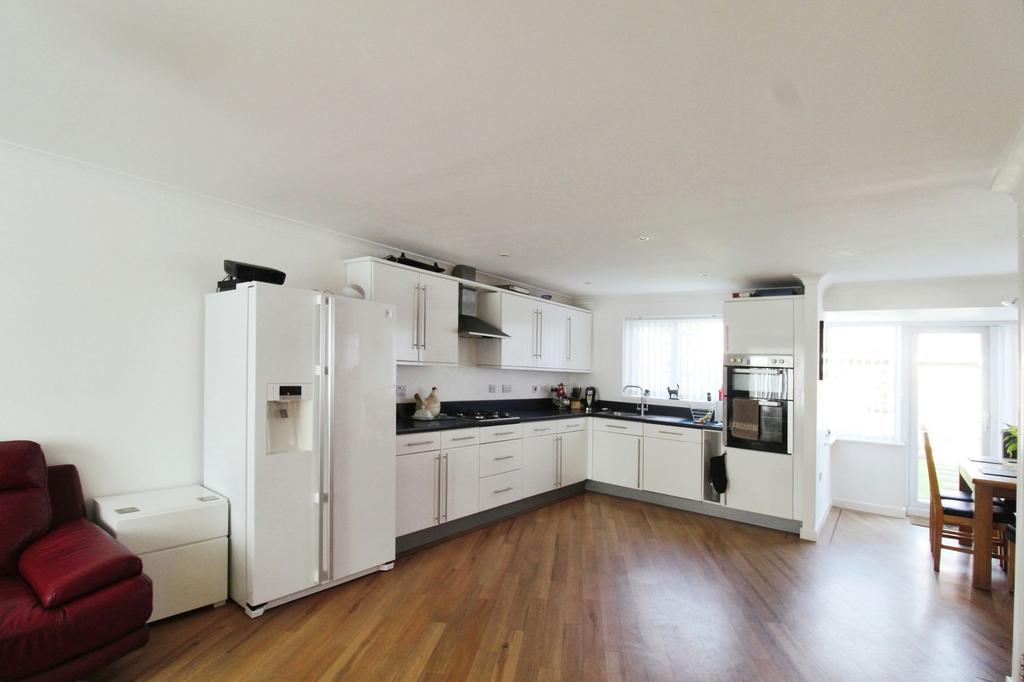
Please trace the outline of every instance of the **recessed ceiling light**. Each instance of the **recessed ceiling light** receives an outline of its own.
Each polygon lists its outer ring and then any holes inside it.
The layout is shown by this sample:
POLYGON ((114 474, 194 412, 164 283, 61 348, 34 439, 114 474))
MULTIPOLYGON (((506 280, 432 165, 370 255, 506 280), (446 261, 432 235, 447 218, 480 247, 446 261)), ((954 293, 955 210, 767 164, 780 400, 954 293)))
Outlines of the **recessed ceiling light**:
POLYGON ((590 285, 592 283, 589 281, 584 281, 585 286, 586 285, 590 285))
POLYGON ((635 238, 639 241, 643 241, 644 242, 652 240, 650 235, 639 235, 635 238))
POLYGON ((708 273, 702 273, 699 275, 703 278, 708 278, 712 276, 708 273))
POLYGON ((506 258, 510 257, 510 254, 508 253, 499 253, 500 258, 501 257, 506 258))

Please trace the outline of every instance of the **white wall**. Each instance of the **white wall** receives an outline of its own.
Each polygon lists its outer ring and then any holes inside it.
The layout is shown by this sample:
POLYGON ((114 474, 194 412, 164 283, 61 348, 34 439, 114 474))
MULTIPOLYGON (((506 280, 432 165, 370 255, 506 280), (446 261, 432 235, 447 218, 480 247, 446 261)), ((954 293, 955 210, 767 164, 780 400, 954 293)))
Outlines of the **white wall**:
POLYGON ((397 372, 397 384, 406 386, 406 396, 399 402, 412 402, 414 394, 418 392, 424 397, 437 385, 442 404, 447 401, 522 399, 549 397, 549 388, 563 382, 568 389, 572 386, 589 386, 587 374, 547 372, 524 370, 506 370, 475 366, 477 340, 459 338, 459 367, 399 366, 397 372), (511 393, 502 393, 502 384, 510 384, 512 389, 511 393), (488 392, 488 384, 494 384, 497 392, 492 394, 488 392), (538 390, 533 393, 534 385, 538 390))
MULTIPOLYGON (((593 373, 589 376, 590 384, 597 387, 599 399, 630 402, 637 399, 635 395, 623 397, 622 361, 623 323, 626 318, 648 316, 722 316, 722 300, 731 296, 731 292, 709 291, 670 295, 603 297, 576 300, 580 306, 590 309, 593 314, 593 373)), ((709 406, 705 402, 694 403, 652 399, 651 403, 677 406, 691 404, 703 407, 709 406)), ((718 417, 722 415, 720 402, 714 401, 718 417)))
POLYGON ((978 308, 998 306, 1005 300, 1010 300, 1016 296, 1016 277, 1012 274, 994 276, 877 282, 852 282, 831 284, 825 293, 823 303, 825 311, 861 311, 978 308))
POLYGON ((884 445, 840 440, 831 445, 832 460, 831 465, 831 492, 833 504, 838 507, 898 516, 904 516, 907 491, 907 453, 905 445, 884 445))
POLYGON ((214 290, 225 257, 263 264, 287 271, 289 286, 340 290, 345 280, 342 259, 382 251, 367 243, 167 187, 8 145, 0 145, 0 275, 2 279, 0 353, 0 439, 35 439, 43 445, 49 462, 78 464, 87 496, 192 483, 201 480, 203 295, 214 290))

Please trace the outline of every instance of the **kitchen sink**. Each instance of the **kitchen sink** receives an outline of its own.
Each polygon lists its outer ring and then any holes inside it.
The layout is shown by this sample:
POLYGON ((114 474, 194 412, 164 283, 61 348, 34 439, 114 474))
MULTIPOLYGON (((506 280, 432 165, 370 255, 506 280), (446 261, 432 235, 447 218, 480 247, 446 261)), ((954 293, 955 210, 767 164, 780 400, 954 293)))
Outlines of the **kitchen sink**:
POLYGON ((693 424, 693 420, 682 417, 669 416, 665 415, 651 415, 649 414, 642 416, 637 412, 612 411, 595 413, 595 416, 605 415, 629 419, 652 421, 669 424, 693 424))

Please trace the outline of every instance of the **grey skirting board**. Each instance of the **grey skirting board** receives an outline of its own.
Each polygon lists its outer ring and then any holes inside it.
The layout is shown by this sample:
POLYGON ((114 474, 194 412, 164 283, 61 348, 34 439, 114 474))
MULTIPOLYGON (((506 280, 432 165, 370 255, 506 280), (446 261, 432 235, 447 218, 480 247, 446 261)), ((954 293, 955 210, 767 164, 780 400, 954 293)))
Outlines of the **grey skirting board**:
POLYGON ((484 511, 396 538, 396 554, 401 554, 433 544, 501 520, 519 515, 527 511, 575 496, 585 492, 585 482, 580 482, 484 511))
POLYGON ((733 509, 716 504, 697 501, 651 492, 628 488, 591 480, 586 480, 586 490, 660 505, 687 511, 694 512, 786 532, 799 534, 802 525, 800 521, 779 518, 733 509))
POLYGON ((801 522, 732 509, 712 503, 706 503, 589 480, 524 499, 396 538, 396 553, 400 555, 443 541, 470 531, 588 491, 636 500, 796 534, 800 532, 801 522))

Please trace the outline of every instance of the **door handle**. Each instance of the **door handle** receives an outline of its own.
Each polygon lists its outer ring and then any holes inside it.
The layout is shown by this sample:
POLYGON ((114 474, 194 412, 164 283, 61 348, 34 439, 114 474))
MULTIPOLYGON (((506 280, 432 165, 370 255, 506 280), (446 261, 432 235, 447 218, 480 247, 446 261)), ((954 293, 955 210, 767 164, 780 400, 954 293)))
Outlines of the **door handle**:
POLYGON ((558 436, 556 439, 556 476, 555 487, 561 487, 562 481, 562 436, 558 436))
POLYGON ((435 454, 434 459, 435 463, 434 472, 434 485, 435 489, 434 510, 434 520, 437 524, 440 520, 440 456, 435 454))
POLYGON ((450 439, 454 442, 459 441, 473 440, 475 436, 467 436, 463 437, 458 437, 450 439))
POLYGON ((443 481, 444 505, 442 517, 442 521, 447 521, 448 484, 448 478, 449 474, 448 470, 449 458, 447 453, 443 453, 443 464, 444 474, 443 481))
POLYGON ((497 457, 493 458, 493 461, 500 461, 505 460, 514 459, 515 455, 507 455, 509 456, 505 456, 497 457))
POLYGON ((494 494, 498 494, 510 491, 514 489, 514 487, 510 486, 504 488, 495 490, 493 492, 494 494))
POLYGON ((414 325, 413 348, 419 350, 420 315, 420 288, 418 284, 414 288, 414 325))
POLYGON ((420 347, 423 351, 426 349, 427 331, 427 288, 424 284, 421 288, 422 294, 422 310, 423 308, 422 317, 422 338, 420 347))
POLYGON ((641 440, 637 438, 637 451, 638 473, 638 479, 637 488, 640 489, 642 488, 641 474, 641 464, 642 460, 641 445, 641 440))
POLYGON ((616 425, 606 424, 605 427, 607 428, 622 429, 626 429, 629 427, 616 425))

